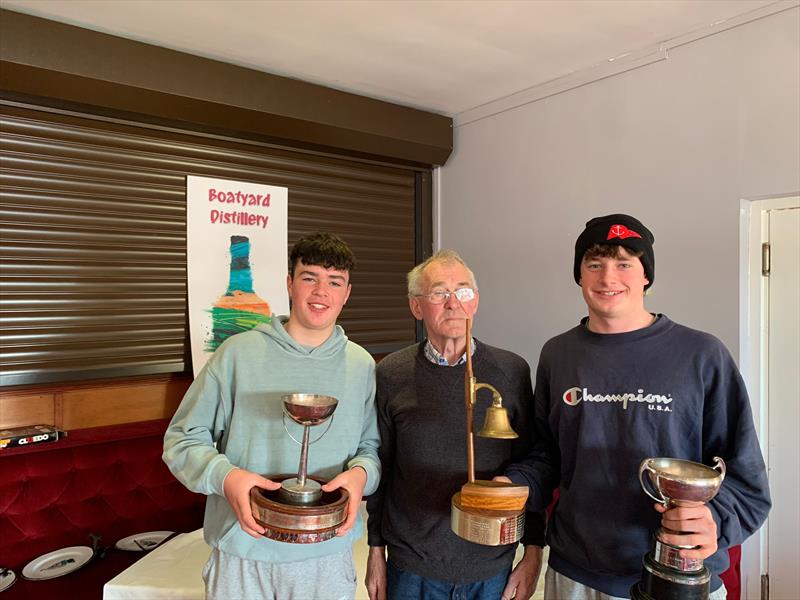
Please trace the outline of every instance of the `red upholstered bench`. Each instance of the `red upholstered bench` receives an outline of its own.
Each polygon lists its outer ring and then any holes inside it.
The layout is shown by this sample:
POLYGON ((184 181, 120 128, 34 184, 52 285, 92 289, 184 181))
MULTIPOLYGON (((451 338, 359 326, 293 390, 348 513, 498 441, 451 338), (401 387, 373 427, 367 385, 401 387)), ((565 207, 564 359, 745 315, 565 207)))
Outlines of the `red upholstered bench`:
POLYGON ((158 530, 188 532, 201 527, 205 497, 188 491, 173 477, 161 460, 163 436, 168 420, 159 420, 124 425, 72 431, 63 440, 20 448, 0 450, 0 565, 14 570, 18 579, 2 596, 3 600, 35 597, 101 599, 103 584, 141 557, 141 553, 114 550, 113 545, 117 540, 136 533, 158 530), (41 555, 67 546, 92 545, 90 534, 102 535, 102 547, 111 546, 104 558, 96 558, 79 570, 55 579, 42 581, 26 581, 21 578, 22 569, 31 560, 41 555))

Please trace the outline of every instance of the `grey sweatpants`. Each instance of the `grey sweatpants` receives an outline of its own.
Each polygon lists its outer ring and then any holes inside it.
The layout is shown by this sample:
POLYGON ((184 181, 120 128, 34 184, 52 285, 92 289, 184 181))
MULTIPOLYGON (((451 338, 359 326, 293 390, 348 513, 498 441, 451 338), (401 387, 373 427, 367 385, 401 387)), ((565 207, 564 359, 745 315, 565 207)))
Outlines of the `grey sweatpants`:
MULTIPOLYGON (((545 587, 544 596, 545 600, 627 600, 627 595, 625 599, 618 597, 610 596, 592 588, 590 588, 567 577, 548 567, 545 576, 545 587)), ((710 593, 709 600, 726 600, 727 596, 726 587, 723 585, 716 590, 710 593)))
POLYGON ((351 549, 335 554, 319 558, 287 563, 268 563, 244 559, 213 549, 202 574, 206 587, 206 600, 353 600, 356 588, 356 573, 351 549))

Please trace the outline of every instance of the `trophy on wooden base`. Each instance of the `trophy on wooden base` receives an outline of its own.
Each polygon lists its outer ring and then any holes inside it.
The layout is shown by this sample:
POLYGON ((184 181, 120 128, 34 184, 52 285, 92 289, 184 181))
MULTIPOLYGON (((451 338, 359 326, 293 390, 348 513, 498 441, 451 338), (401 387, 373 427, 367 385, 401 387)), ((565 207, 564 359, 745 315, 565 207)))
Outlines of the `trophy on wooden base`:
POLYGON ((249 493, 252 513, 255 519, 266 530, 264 536, 279 541, 291 543, 316 543, 333 538, 346 517, 349 494, 343 488, 324 493, 321 488, 325 481, 317 481, 307 476, 308 448, 327 433, 327 428, 314 442, 310 442, 310 429, 327 421, 329 430, 338 400, 328 396, 296 393, 282 396, 284 427, 288 435, 302 447, 297 477, 285 474, 267 476, 273 480, 282 482, 278 490, 267 490, 254 486, 249 493), (289 431, 285 421, 287 417, 304 427, 302 441, 297 440, 289 431))
MULTIPOLYGON (((632 600, 706 600, 709 595, 710 572, 703 564, 703 560, 682 558, 679 553, 683 549, 692 549, 692 546, 680 546, 667 543, 661 539, 662 533, 680 533, 662 527, 654 534, 652 550, 644 557, 641 580, 631 588, 632 600)), ((646 494, 665 506, 696 506, 706 503, 715 497, 725 477, 725 462, 716 456, 714 468, 692 461, 669 458, 647 458, 641 464, 639 470, 640 483, 646 494)))
POLYGON ((519 437, 511 427, 506 409, 502 405, 501 395, 491 384, 477 382, 473 374, 471 352, 471 320, 467 319, 466 349, 467 365, 465 380, 465 392, 468 480, 451 499, 451 528, 459 537, 478 544, 494 546, 517 542, 523 535, 525 516, 524 508, 528 495, 528 487, 510 483, 480 480, 475 480, 474 467, 473 413, 478 390, 487 389, 492 392, 493 400, 487 411, 483 428, 478 432, 478 436, 497 439, 513 439, 519 437))

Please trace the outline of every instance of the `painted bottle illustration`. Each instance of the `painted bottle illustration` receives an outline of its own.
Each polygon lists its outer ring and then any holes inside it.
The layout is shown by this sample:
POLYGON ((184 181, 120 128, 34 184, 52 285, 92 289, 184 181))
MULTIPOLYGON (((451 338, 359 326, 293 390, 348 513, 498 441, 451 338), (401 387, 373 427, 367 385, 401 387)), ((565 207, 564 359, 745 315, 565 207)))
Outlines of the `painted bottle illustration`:
POLYGON ((247 236, 232 235, 230 245, 230 265, 228 289, 213 305, 210 311, 212 316, 212 332, 206 343, 206 351, 211 352, 215 351, 223 341, 232 335, 251 329, 259 324, 271 322, 271 310, 269 304, 254 292, 250 262, 250 242, 247 236))

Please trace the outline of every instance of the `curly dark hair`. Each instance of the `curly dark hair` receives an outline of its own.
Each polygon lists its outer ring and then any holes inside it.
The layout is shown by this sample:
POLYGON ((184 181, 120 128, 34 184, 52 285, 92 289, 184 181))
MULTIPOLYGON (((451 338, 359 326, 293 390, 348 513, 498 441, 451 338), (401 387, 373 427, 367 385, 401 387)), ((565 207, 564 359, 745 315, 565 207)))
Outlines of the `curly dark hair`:
POLYGON ((332 234, 319 232, 303 237, 296 242, 290 251, 288 267, 290 275, 294 276, 295 267, 300 260, 306 265, 314 265, 351 272, 355 269, 355 256, 347 243, 337 236, 332 234))
MULTIPOLYGON (((584 252, 582 260, 587 261, 596 258, 607 258, 622 259, 622 257, 620 250, 623 246, 611 244, 594 244, 584 252)), ((643 251, 630 248, 624 248, 628 255, 633 257, 640 258, 644 253, 643 251)))

